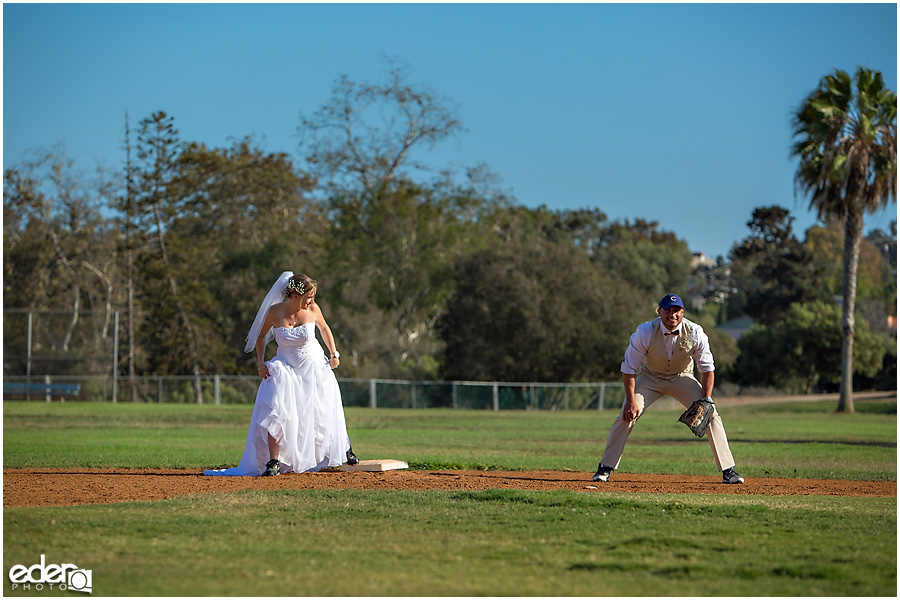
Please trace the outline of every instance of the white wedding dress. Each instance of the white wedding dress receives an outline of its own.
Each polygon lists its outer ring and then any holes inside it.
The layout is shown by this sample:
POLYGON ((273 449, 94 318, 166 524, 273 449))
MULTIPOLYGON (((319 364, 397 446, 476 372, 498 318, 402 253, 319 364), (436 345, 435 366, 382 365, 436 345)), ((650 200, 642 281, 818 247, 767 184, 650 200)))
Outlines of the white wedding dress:
POLYGON ((257 476, 262 474, 269 459, 268 436, 272 436, 277 442, 280 449, 279 460, 281 473, 316 471, 329 467, 339 466, 346 461, 346 454, 350 447, 339 387, 335 376, 315 335, 315 323, 310 323, 294 327, 275 327, 274 333, 278 348, 277 356, 266 363, 270 376, 261 382, 252 414, 245 449, 239 466, 228 469, 203 471, 205 475, 235 476, 257 476))

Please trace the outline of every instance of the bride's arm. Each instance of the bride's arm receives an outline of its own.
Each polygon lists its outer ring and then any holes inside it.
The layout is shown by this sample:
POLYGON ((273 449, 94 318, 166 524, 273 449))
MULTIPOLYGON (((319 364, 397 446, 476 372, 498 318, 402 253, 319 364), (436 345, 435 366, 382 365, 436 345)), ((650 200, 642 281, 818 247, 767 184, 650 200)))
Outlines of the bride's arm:
POLYGON ((268 312, 259 335, 256 342, 256 349, 258 368, 258 374, 264 379, 268 379, 269 373, 265 361, 265 349, 267 344, 266 340, 268 331, 274 326, 276 320, 274 306, 268 312))
POLYGON ((325 319, 317 303, 313 302, 311 308, 316 318, 316 325, 330 354, 329 364, 332 369, 337 368, 340 362, 334 338, 332 332, 325 319))

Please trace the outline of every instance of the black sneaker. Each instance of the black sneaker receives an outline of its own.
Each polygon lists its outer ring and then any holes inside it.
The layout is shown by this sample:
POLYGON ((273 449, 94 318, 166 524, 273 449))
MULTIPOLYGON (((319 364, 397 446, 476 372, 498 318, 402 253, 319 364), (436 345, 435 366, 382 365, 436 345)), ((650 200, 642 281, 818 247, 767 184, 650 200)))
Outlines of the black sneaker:
POLYGON ((610 474, 613 469, 605 466, 601 463, 599 463, 597 472, 592 476, 592 481, 608 482, 610 474))
POLYGON ((346 455, 347 461, 346 459, 346 464, 351 465, 355 465, 359 463, 359 459, 357 457, 353 452, 352 447, 347 451, 346 455))
POLYGON ((275 476, 280 474, 279 465, 279 461, 276 459, 272 459, 266 463, 266 469, 261 476, 275 476))
POLYGON ((744 483, 744 478, 739 475, 733 467, 723 471, 723 478, 722 483, 729 484, 740 484, 744 483))

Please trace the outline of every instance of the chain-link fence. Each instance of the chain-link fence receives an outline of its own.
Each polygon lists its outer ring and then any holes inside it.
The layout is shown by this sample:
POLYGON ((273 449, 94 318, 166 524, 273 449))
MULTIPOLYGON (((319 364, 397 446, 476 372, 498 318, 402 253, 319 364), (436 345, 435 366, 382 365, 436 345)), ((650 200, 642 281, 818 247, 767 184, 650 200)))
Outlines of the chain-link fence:
POLYGON ((624 398, 624 389, 622 383, 555 383, 444 381, 415 381, 372 379, 340 379, 344 406, 368 406, 374 408, 434 408, 438 407, 455 408, 504 410, 509 409, 544 410, 568 410, 601 409, 620 406, 624 398))
MULTIPOLYGON (((111 311, 81 311, 6 309, 4 313, 3 354, 4 398, 13 400, 130 402, 253 404, 259 383, 259 377, 246 375, 175 376, 118 376, 118 314, 111 311), (202 393, 196 395, 197 383, 202 393)), ((622 382, 568 383, 442 381, 418 381, 338 378, 344 405, 377 408, 448 408, 502 410, 600 410, 620 407, 625 397, 622 382)))
POLYGON ((111 311, 89 311, 3 309, 3 375, 12 374, 52 373, 101 374, 110 374, 115 363, 118 339, 118 313, 111 311))
POLYGON ((4 309, 3 314, 3 362, 4 396, 78 396, 82 395, 82 386, 92 397, 115 398, 116 379, 111 375, 117 371, 118 339, 118 313, 113 311, 83 311, 16 309, 4 309))
MULTIPOLYGON (((600 410, 620 407, 624 398, 623 383, 567 383, 432 381, 414 381, 375 379, 338 379, 344 405, 377 408, 448 408, 502 410, 600 410)), ((195 403, 194 385, 199 379, 203 403, 226 404, 251 404, 254 400, 260 379, 255 376, 214 375, 210 376, 139 376, 134 379, 135 391, 134 398, 141 402, 195 403)), ((40 375, 30 378, 31 391, 27 398, 33 400, 71 400, 113 402, 113 382, 111 376, 40 375), (60 392, 65 388, 76 391, 74 395, 60 392)), ((18 400, 27 399, 21 389, 27 378, 4 376, 4 398, 18 400)), ((118 403, 131 399, 131 379, 119 377, 118 382, 118 403)))

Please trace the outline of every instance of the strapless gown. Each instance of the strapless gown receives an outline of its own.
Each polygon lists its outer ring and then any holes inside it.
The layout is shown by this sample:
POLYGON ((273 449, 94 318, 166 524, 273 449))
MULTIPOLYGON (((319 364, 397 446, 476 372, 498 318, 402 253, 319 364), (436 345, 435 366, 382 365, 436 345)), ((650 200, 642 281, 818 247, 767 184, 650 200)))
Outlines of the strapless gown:
POLYGON ((340 391, 336 378, 315 335, 315 323, 311 323, 289 328, 274 328, 278 350, 276 356, 266 363, 270 376, 260 383, 250 423, 245 449, 239 465, 230 469, 205 471, 204 475, 239 476, 257 476, 262 474, 269 459, 268 436, 272 435, 280 447, 279 461, 281 473, 316 471, 329 467, 339 466, 346 461, 346 453, 350 448, 340 391))

